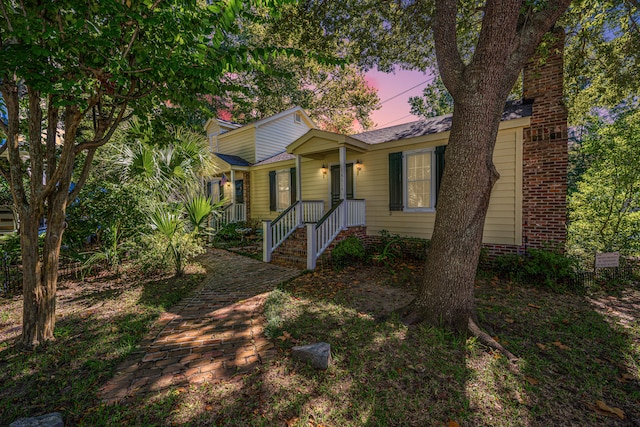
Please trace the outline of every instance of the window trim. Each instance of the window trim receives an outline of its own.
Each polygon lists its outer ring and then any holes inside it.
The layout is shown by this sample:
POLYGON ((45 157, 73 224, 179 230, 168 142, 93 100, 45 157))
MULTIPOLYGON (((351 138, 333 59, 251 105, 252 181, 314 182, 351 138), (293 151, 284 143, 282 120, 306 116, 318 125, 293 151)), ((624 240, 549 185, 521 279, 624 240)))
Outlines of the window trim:
POLYGON ((435 212, 436 196, 436 158, 435 147, 429 147, 427 148, 418 149, 402 152, 402 173, 403 207, 402 212, 435 212), (408 175, 408 171, 407 162, 408 156, 418 154, 424 154, 425 153, 430 153, 430 207, 409 207, 408 175))

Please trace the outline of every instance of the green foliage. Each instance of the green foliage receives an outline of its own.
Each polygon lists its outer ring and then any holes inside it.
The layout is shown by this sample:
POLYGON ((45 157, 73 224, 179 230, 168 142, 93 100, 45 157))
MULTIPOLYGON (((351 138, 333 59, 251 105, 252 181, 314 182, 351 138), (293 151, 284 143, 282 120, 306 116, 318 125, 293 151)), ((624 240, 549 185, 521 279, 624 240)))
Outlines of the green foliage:
POLYGON ((113 182, 97 177, 89 182, 70 206, 67 211, 67 229, 64 235, 64 246, 81 250, 84 244, 91 240, 95 242, 100 246, 104 245, 109 246, 114 243, 113 235, 117 236, 117 241, 135 238, 138 234, 150 231, 147 212, 150 208, 152 193, 149 189, 139 184, 123 182, 113 182))
POLYGON ((7 261, 10 263, 14 263, 19 261, 21 252, 20 247, 20 236, 16 233, 13 233, 0 236, 0 254, 7 257, 7 261))
POLYGON ((507 254, 498 256, 493 260, 492 271, 502 277, 519 282, 543 287, 556 292, 564 292, 568 290, 577 290, 576 274, 578 267, 577 260, 557 251, 531 248, 527 250, 527 254, 523 256, 515 254, 507 254))
POLYGON ((560 23, 567 29, 567 38, 565 52, 565 93, 568 97, 569 121, 574 124, 581 124, 588 120, 591 112, 598 108, 610 108, 623 104, 637 105, 637 95, 640 91, 640 80, 637 75, 638 63, 640 59, 640 8, 637 2, 583 0, 572 4, 560 23))
POLYGON ((221 241, 225 242, 234 241, 241 239, 242 235, 237 231, 240 228, 242 228, 242 224, 238 223, 230 223, 226 224, 215 232, 215 237, 216 241, 221 241))
POLYGON ((426 118, 439 116, 453 112, 453 99, 439 76, 424 88, 422 96, 411 97, 408 102, 411 106, 411 114, 421 116, 426 118))
POLYGON ((629 111, 614 117, 612 124, 596 118, 589 124, 587 134, 580 147, 581 155, 585 160, 586 170, 577 181, 575 188, 569 199, 569 246, 571 251, 577 255, 589 258, 596 252, 618 251, 626 255, 640 255, 640 149, 640 111, 629 111))
POLYGON ((337 243, 331 252, 331 259, 335 267, 339 269, 352 264, 364 261, 366 254, 362 241, 358 238, 354 236, 350 236, 337 243))
POLYGON ((151 223, 155 230, 155 238, 150 239, 148 247, 149 252, 155 252, 159 248, 162 253, 161 261, 167 260, 173 262, 176 276, 183 275, 185 265, 188 260, 204 252, 204 249, 197 240, 195 232, 188 232, 182 219, 179 211, 173 211, 167 208, 162 208, 158 207, 150 216, 151 223))
POLYGON ((211 198, 201 194, 198 194, 187 200, 184 206, 189 224, 198 235, 205 230, 207 226, 207 220, 215 210, 211 198))
POLYGON ((307 4, 300 2, 280 6, 279 15, 274 18, 272 14, 264 13, 264 21, 242 26, 246 39, 257 45, 267 44, 290 47, 306 53, 305 55, 271 56, 264 59, 267 67, 230 75, 230 82, 239 88, 240 92, 231 92, 233 102, 227 108, 231 110, 233 121, 245 123, 266 117, 296 106, 301 106, 321 129, 351 134, 355 122, 365 129, 373 126, 368 114, 378 107, 377 91, 368 84, 361 69, 344 59, 344 41, 325 32, 319 16, 306 11, 307 4))

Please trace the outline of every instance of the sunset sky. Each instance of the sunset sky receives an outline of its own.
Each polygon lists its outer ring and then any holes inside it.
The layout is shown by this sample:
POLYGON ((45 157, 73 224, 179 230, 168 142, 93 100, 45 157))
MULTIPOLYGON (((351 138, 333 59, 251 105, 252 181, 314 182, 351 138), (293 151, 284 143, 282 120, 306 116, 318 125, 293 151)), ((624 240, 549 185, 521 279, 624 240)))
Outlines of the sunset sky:
POLYGON ((381 109, 373 112, 372 119, 375 124, 375 128, 381 128, 409 122, 417 120, 419 118, 410 114, 410 107, 408 103, 408 99, 413 96, 421 95, 424 88, 431 79, 431 75, 415 71, 407 71, 399 70, 394 73, 383 73, 376 70, 373 70, 366 73, 366 78, 369 85, 377 89, 380 100, 383 104, 381 109))

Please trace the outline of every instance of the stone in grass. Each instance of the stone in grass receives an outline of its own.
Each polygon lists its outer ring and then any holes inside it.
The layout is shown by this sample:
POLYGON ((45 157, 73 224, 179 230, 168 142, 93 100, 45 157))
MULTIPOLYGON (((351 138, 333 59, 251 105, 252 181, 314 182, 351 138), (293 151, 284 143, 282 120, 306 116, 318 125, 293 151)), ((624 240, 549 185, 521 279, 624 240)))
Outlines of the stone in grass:
POLYGON ((26 418, 22 418, 15 421, 11 423, 9 427, 64 427, 64 424, 61 413, 55 412, 36 417, 26 418))
POLYGON ((325 370, 328 368, 331 358, 331 349, 330 344, 321 342, 302 346, 294 346, 291 351, 292 357, 310 363, 313 368, 325 370))

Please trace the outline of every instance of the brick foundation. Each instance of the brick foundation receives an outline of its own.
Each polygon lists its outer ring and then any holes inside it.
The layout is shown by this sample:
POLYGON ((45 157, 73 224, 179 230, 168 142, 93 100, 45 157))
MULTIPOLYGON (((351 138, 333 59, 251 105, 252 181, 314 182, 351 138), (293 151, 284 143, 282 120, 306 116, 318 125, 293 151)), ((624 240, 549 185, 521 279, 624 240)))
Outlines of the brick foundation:
MULTIPOLYGON (((288 266, 304 269, 307 269, 307 236, 306 227, 302 227, 293 232, 272 254, 272 262, 279 265, 288 266)), ((336 238, 323 253, 317 262, 317 266, 323 266, 331 263, 331 252, 337 243, 345 239, 350 236, 355 236, 363 241, 367 238, 366 231, 366 227, 351 227, 340 232, 336 238)))

